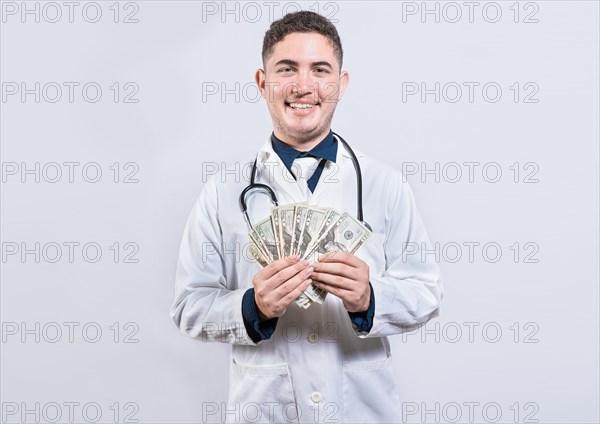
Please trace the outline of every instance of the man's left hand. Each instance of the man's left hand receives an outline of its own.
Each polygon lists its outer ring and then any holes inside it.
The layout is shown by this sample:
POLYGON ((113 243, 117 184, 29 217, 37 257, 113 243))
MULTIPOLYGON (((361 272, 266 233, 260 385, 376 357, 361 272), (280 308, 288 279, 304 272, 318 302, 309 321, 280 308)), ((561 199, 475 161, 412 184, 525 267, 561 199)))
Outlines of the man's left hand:
POLYGON ((351 253, 343 252, 333 252, 327 254, 320 258, 318 262, 313 265, 314 269, 311 275, 314 285, 340 298, 348 312, 364 312, 370 307, 369 267, 366 263, 351 253))

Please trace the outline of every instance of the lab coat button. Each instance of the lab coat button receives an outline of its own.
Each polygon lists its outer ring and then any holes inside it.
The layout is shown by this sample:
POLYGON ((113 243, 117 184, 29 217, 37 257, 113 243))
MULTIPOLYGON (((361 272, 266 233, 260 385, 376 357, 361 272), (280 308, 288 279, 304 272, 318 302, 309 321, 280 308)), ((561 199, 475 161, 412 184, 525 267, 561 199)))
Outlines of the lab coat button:
POLYGON ((319 338, 317 333, 311 332, 308 337, 308 341, 311 343, 317 343, 319 338))
POLYGON ((311 399, 314 403, 318 403, 321 401, 322 397, 321 393, 316 391, 312 393, 310 397, 311 399))

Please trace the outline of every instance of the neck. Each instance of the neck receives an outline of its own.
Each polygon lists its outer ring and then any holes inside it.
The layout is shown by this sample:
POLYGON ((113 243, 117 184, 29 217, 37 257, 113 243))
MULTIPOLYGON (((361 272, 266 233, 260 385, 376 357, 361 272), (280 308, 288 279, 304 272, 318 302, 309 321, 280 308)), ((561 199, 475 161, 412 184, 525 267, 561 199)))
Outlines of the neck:
POLYGON ((274 131, 275 136, 280 140, 291 147, 299 151, 304 152, 309 151, 321 142, 329 133, 330 129, 329 128, 323 132, 316 136, 309 136, 305 138, 299 138, 290 136, 282 133, 276 129, 274 131))

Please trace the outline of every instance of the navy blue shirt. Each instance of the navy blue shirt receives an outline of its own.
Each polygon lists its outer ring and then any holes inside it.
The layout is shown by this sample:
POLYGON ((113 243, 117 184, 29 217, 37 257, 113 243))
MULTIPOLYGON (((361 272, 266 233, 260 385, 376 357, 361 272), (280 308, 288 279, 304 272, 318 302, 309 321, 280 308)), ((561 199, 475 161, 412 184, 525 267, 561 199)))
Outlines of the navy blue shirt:
POLYGON ((308 157, 314 157, 321 160, 317 168, 311 177, 307 181, 308 188, 313 192, 319 180, 327 160, 335 163, 337 155, 337 141, 333 136, 331 129, 327 136, 318 144, 314 148, 307 152, 301 152, 286 144, 277 138, 273 132, 271 139, 273 149, 278 155, 291 174, 296 178, 292 170, 292 164, 297 158, 308 157))
MULTIPOLYGON (((295 159, 310 156, 321 159, 319 165, 307 183, 310 190, 314 191, 327 160, 335 162, 337 154, 337 142, 331 130, 321 142, 308 152, 301 152, 293 148, 277 138, 273 133, 271 137, 273 150, 277 153, 288 170, 296 178, 292 170, 292 165, 295 159)), ((255 299, 254 288, 250 288, 244 294, 242 301, 242 315, 246 329, 252 340, 256 343, 270 338, 274 332, 279 318, 264 320, 260 319, 255 299)), ((372 328, 375 309, 375 303, 374 292, 371 283, 369 283, 371 290, 369 310, 362 312, 348 312, 354 328, 360 332, 369 332, 372 328)))

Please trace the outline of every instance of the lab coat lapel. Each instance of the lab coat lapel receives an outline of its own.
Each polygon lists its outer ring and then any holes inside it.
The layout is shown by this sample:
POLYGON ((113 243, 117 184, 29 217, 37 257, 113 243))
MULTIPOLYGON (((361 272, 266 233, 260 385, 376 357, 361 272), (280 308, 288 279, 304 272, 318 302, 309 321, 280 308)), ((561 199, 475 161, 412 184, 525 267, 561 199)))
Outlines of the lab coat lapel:
POLYGON ((255 182, 269 185, 274 190, 278 197, 279 205, 283 204, 305 202, 306 200, 298 184, 292 175, 272 148, 270 138, 262 147, 259 153, 262 158, 257 165, 260 177, 255 182))

